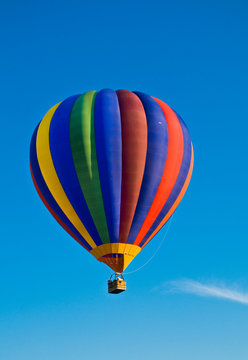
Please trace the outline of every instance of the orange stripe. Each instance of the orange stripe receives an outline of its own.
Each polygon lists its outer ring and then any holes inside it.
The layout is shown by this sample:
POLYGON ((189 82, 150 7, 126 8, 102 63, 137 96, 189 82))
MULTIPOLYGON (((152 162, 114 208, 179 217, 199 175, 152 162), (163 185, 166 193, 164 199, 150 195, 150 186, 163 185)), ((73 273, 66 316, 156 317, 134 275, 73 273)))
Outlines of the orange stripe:
POLYGON ((74 239, 88 251, 89 251, 84 245, 72 232, 61 220, 49 205, 48 203, 42 194, 37 184, 32 171, 31 164, 30 165, 30 169, 33 182, 36 190, 42 201, 46 207, 59 224, 63 227, 65 231, 69 233, 74 239))
POLYGON ((158 189, 150 209, 146 218, 140 230, 134 243, 135 245, 139 245, 142 240, 147 233, 159 214, 168 198, 174 186, 180 170, 183 156, 184 144, 183 135, 180 123, 176 115, 172 109, 166 104, 159 99, 153 98, 160 106, 165 116, 168 128, 168 152, 165 166, 162 178, 158 189))
POLYGON ((186 191, 190 181, 193 169, 194 157, 193 151, 193 147, 191 144, 192 151, 191 162, 188 174, 183 187, 175 202, 165 217, 156 229, 147 240, 142 247, 143 249, 147 244, 157 233, 165 224, 174 212, 182 199, 186 191))

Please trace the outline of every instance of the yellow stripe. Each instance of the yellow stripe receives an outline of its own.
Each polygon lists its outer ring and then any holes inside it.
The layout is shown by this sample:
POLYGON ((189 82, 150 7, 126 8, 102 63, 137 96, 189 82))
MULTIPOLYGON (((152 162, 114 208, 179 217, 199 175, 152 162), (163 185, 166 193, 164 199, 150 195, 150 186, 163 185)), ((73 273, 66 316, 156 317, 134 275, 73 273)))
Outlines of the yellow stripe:
POLYGON ((92 255, 96 257, 98 259, 103 256, 108 254, 117 253, 127 255, 134 257, 141 251, 140 247, 136 245, 123 243, 107 243, 101 245, 94 249, 90 251, 92 255))
POLYGON ((49 110, 42 120, 39 127, 37 135, 37 141, 36 145, 37 149, 37 155, 40 168, 45 181, 51 193, 58 204, 70 221, 93 249, 96 245, 79 218, 76 213, 74 209, 70 203, 62 187, 56 172, 51 155, 49 143, 49 130, 51 121, 54 113, 57 108, 60 104, 59 102, 49 110))

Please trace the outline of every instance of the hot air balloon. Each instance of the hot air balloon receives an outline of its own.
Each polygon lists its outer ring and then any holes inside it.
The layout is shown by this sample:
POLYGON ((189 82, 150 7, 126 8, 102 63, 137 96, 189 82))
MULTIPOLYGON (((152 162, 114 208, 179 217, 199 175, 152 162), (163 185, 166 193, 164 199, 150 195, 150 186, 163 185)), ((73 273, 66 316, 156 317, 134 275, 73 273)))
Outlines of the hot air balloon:
POLYGON ((134 258, 149 242, 166 223, 177 207, 186 191, 191 177, 193 165, 193 149, 188 129, 180 116, 162 101, 140 92, 133 92, 126 90, 117 90, 104 89, 100 91, 89 91, 81 95, 72 96, 52 107, 37 126, 32 137, 30 149, 30 165, 32 178, 36 189, 44 204, 60 225, 97 260, 106 264, 115 272, 114 280, 109 280, 109 292, 116 293, 126 290, 122 273, 134 258))

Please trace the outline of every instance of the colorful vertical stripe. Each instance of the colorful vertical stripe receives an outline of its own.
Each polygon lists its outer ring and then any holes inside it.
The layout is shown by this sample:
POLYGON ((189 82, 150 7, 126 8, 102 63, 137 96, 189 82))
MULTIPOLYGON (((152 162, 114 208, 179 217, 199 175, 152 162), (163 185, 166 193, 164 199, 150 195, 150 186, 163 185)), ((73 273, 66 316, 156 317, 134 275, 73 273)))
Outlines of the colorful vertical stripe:
POLYGON ((30 161, 31 173, 36 190, 47 208, 63 228, 87 250, 100 261, 105 263, 115 271, 122 272, 139 252, 156 234, 172 215, 182 198, 189 183, 193 167, 193 148, 188 130, 180 116, 162 101, 140 92, 104 89, 98 92, 90 91, 81 95, 72 96, 51 108, 34 131, 30 148, 30 161))

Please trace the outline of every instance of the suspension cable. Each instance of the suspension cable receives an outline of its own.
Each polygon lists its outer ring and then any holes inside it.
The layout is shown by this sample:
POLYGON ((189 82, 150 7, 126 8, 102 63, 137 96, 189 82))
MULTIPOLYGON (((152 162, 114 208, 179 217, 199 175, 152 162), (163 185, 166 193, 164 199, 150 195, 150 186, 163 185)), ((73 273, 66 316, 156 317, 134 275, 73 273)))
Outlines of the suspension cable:
POLYGON ((151 257, 140 267, 135 270, 128 272, 121 273, 124 275, 130 274, 134 273, 138 271, 147 265, 156 255, 163 244, 167 235, 168 232, 171 225, 172 219, 172 215, 171 217, 168 224, 167 229, 160 243, 155 251, 151 257))

